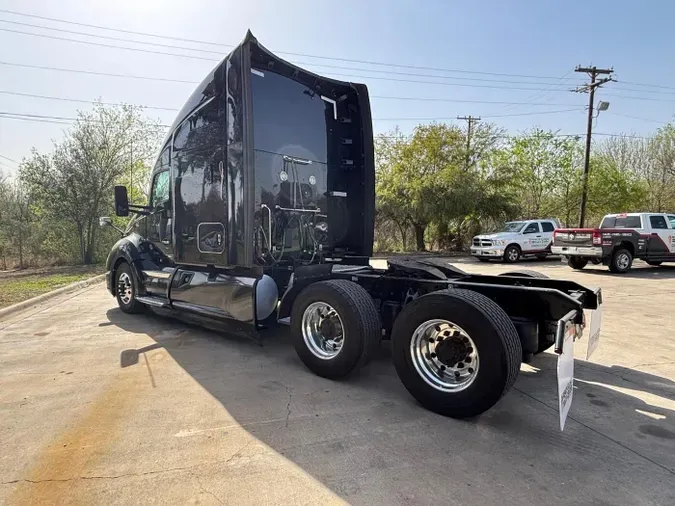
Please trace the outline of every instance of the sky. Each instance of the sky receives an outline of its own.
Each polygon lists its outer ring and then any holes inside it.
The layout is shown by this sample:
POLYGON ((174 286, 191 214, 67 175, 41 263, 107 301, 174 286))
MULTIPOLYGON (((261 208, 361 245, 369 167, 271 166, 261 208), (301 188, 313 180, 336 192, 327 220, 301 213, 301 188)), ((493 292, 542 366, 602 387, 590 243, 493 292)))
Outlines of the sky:
POLYGON ((625 133, 647 137, 675 116, 675 66, 670 58, 675 51, 675 1, 501 0, 342 0, 338 2, 295 0, 195 0, 179 2, 170 0, 118 0, 111 2, 84 0, 0 0, 0 171, 11 174, 33 147, 47 153, 69 125, 48 123, 45 117, 71 118, 90 104, 25 96, 38 95, 61 99, 145 105, 147 114, 169 125, 200 79, 251 30, 261 44, 286 59, 319 74, 369 85, 375 134, 398 127, 407 134, 420 122, 440 121, 457 122, 456 116, 473 115, 494 123, 513 134, 536 126, 566 134, 585 133, 587 95, 569 91, 587 80, 587 75, 573 71, 577 65, 614 69, 615 82, 608 83, 596 93, 596 99, 610 102, 609 110, 600 114, 594 129, 595 135, 625 133), (200 43, 87 27, 75 23, 206 42, 200 43), (154 79, 105 76, 52 69, 66 69, 147 77, 154 79), (44 116, 29 121, 10 114, 44 116), (53 70, 29 68, 25 65, 47 67, 53 70))

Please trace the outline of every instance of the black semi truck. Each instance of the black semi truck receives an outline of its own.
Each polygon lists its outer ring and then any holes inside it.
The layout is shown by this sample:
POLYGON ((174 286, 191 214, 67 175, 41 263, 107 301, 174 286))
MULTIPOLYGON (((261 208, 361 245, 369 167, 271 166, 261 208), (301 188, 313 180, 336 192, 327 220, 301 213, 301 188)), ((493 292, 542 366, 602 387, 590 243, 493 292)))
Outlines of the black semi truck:
MULTIPOLYGON (((452 418, 478 415, 493 406, 513 385, 522 361, 552 346, 569 359, 566 343, 581 336, 585 324, 584 309, 597 310, 601 303, 601 291, 523 271, 504 276, 470 275, 440 260, 394 259, 381 269, 371 265, 374 228, 375 194, 374 144, 367 86, 322 77, 285 62, 264 48, 249 32, 241 44, 208 74, 179 113, 164 142, 152 172, 148 206, 130 205, 125 187, 115 187, 115 207, 117 216, 134 215, 107 259, 107 287, 125 313, 137 313, 149 309, 209 325, 226 322, 260 339, 262 331, 275 324, 290 325, 294 346, 302 362, 319 377, 340 378, 365 365, 375 355, 382 339, 391 339, 396 371, 409 392, 427 408, 452 418)), ((571 383, 560 389, 564 402, 571 400, 571 383)), ((111 218, 101 218, 102 225, 111 225, 111 218)))

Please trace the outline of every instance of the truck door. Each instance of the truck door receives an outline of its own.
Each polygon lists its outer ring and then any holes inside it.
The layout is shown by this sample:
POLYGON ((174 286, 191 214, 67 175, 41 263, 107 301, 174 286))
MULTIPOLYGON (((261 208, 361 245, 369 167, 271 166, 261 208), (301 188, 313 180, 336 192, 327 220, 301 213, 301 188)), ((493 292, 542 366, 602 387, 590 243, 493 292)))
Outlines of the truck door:
POLYGON ((651 227, 648 245, 648 258, 651 260, 665 260, 671 255, 675 253, 675 239, 673 236, 675 233, 665 215, 650 215, 649 217, 650 229, 651 227))
POLYGON ((147 228, 146 239, 152 243, 152 248, 148 252, 149 258, 143 271, 143 283, 147 292, 166 297, 169 279, 174 268, 173 258, 172 229, 173 210, 170 189, 170 169, 161 167, 159 171, 154 172, 152 179, 149 205, 152 211, 146 218, 147 228))
POLYGON ((541 249, 549 250, 552 242, 555 226, 552 222, 548 221, 543 221, 539 223, 542 231, 541 249))
POLYGON ((532 222, 527 225, 523 231, 524 238, 523 239, 521 249, 525 252, 544 249, 544 246, 540 246, 542 236, 539 224, 536 222, 532 222))

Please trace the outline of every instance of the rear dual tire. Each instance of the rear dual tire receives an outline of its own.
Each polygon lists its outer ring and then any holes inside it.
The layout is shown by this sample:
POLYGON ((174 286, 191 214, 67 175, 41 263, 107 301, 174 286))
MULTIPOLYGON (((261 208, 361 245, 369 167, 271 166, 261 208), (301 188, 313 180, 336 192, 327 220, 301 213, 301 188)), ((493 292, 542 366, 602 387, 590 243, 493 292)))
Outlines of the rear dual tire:
POLYGON ((292 340, 296 352, 306 367, 319 376, 334 379, 344 377, 368 363, 375 354, 379 346, 381 338, 381 326, 379 314, 372 298, 366 290, 358 284, 345 280, 329 280, 311 284, 302 291, 294 301, 291 317, 292 340))
POLYGON ((392 336, 392 349, 395 368, 406 389, 426 408, 442 415, 457 418, 464 418, 479 415, 489 409, 511 388, 518 374, 522 356, 522 348, 516 329, 507 314, 491 299, 470 290, 450 289, 424 295, 406 305, 395 321, 392 336), (467 358, 472 359, 468 364, 464 362, 467 358), (475 370, 470 364, 477 364, 475 370))

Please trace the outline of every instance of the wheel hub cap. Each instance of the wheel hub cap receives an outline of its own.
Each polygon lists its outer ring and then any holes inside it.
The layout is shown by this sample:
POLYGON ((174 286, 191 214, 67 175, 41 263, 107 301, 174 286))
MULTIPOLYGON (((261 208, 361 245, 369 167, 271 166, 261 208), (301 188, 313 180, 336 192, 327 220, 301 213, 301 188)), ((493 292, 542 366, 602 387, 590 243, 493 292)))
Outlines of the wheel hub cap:
POLYGON ((476 378, 480 364, 478 351, 474 342, 466 331, 451 321, 439 319, 435 319, 424 322, 414 331, 411 341, 411 355, 413 364, 417 372, 424 381, 435 389, 445 392, 457 392, 468 388, 476 378))
POLYGON ((311 353, 321 359, 326 360, 335 358, 340 352, 342 348, 344 339, 344 327, 340 316, 332 306, 323 302, 316 302, 309 305, 305 310, 302 317, 302 331, 304 342, 311 353))
POLYGON ((119 295, 120 299, 125 305, 130 303, 132 298, 132 288, 131 279, 128 273, 124 272, 118 277, 117 291, 119 295))
POLYGON ((629 263, 629 259, 628 255, 624 254, 621 254, 623 255, 620 255, 617 262, 620 268, 623 269, 627 268, 627 267, 629 263))

